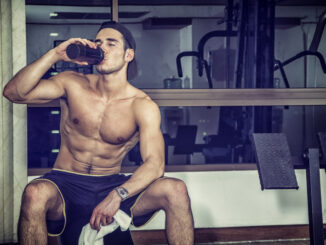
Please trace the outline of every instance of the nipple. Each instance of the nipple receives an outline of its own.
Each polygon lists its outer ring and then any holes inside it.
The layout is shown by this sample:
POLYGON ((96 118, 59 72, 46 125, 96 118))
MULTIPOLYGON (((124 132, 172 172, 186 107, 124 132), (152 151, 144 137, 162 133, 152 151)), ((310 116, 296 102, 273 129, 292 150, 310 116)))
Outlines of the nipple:
POLYGON ((122 137, 118 137, 117 140, 120 142, 124 142, 126 140, 122 137))
POLYGON ((73 121, 74 124, 79 124, 79 120, 76 118, 74 118, 73 121))

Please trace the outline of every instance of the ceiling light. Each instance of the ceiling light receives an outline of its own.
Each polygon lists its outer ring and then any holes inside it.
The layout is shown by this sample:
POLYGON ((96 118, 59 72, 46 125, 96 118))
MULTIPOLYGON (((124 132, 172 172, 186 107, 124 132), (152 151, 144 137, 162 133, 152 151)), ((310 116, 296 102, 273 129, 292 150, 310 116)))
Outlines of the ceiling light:
POLYGON ((54 37, 56 37, 60 34, 56 33, 50 33, 49 36, 54 37))
POLYGON ((58 13, 54 12, 52 12, 48 15, 51 17, 57 17, 58 15, 58 13))

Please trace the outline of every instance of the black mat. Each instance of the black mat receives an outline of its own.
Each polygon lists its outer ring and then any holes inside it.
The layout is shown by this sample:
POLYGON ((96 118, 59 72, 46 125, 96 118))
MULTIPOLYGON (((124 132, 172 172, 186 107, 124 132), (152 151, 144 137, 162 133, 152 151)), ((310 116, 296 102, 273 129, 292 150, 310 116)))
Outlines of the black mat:
POLYGON ((291 161, 291 156, 287 140, 285 135, 281 133, 262 133, 260 134, 253 134, 253 141, 256 155, 257 163, 261 185, 261 189, 298 189, 298 186, 292 162, 291 161))

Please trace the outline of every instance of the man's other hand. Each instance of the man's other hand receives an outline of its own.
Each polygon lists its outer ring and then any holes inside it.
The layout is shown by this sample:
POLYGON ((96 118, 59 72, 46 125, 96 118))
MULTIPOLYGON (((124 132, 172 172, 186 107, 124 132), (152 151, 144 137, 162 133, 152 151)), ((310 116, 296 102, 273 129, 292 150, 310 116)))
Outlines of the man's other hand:
POLYGON ((113 222, 113 217, 120 207, 121 202, 122 200, 121 198, 115 190, 114 190, 109 193, 109 194, 103 201, 99 203, 93 211, 90 221, 90 225, 92 229, 100 230, 101 225, 103 226, 108 225, 113 222))

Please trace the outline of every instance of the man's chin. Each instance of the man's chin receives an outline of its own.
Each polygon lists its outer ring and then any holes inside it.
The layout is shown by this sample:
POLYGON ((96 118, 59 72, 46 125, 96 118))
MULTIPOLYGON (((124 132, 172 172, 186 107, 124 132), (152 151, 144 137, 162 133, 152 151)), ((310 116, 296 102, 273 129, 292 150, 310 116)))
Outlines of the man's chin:
POLYGON ((96 71, 100 74, 105 75, 110 74, 113 72, 103 69, 99 68, 101 67, 96 66, 96 71))

